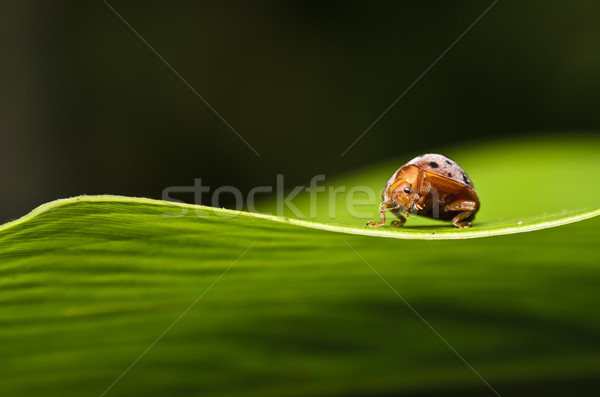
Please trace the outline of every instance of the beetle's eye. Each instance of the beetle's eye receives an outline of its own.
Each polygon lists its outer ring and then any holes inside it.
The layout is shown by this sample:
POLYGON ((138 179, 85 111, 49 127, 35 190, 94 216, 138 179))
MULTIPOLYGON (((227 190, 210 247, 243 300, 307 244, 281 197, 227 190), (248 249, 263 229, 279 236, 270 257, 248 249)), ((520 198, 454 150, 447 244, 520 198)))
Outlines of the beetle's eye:
POLYGON ((409 188, 404 188, 404 192, 408 194, 412 194, 414 192, 409 188))

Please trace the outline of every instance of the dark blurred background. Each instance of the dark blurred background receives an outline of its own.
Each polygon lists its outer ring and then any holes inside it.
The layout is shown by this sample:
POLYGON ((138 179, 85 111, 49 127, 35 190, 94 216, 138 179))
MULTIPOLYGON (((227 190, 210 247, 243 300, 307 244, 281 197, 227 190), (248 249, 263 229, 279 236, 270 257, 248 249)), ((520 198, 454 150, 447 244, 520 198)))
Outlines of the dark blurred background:
POLYGON ((192 184, 195 177, 212 186, 235 185, 245 192, 257 185, 274 185, 277 172, 286 175, 286 185, 306 184, 314 174, 334 175, 384 159, 439 147, 531 133, 542 135, 556 131, 600 131, 600 3, 592 1, 499 1, 360 141, 342 157, 342 153, 488 8, 493 1, 461 1, 329 2, 307 1, 268 2, 196 1, 161 2, 113 0, 109 2, 260 155, 254 153, 102 1, 19 1, 0 2, 1 55, 0 68, 0 184, 2 191, 0 221, 13 220, 46 201, 81 194, 120 194, 160 198, 165 186, 192 184))

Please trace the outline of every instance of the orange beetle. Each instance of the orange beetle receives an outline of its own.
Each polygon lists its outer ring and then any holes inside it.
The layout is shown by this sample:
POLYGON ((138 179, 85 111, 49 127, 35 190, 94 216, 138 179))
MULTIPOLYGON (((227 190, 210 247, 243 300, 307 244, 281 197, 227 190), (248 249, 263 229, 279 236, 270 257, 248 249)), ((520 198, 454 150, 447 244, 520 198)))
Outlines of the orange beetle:
POLYGON ((406 221, 404 215, 408 217, 411 213, 431 218, 443 220, 451 220, 454 225, 459 228, 466 228, 471 226, 471 222, 480 206, 479 198, 472 182, 464 170, 455 162, 441 154, 424 154, 413 159, 397 170, 388 181, 382 193, 382 202, 380 206, 380 221, 369 221, 366 226, 377 227, 384 225, 386 221, 385 214, 388 210, 400 219, 392 222, 392 226, 402 226, 406 221))

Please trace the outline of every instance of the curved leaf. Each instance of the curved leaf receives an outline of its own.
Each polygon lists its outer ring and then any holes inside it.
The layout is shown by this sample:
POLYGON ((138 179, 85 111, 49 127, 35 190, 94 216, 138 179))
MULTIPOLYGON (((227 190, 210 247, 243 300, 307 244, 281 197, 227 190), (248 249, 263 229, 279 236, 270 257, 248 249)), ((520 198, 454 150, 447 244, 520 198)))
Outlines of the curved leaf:
MULTIPOLYGON (((598 214, 598 139, 572 137, 568 140, 524 141, 518 145, 496 144, 446 153, 461 163, 474 180, 484 206, 473 229, 456 230, 447 224, 411 218, 405 228, 363 229, 364 221, 343 212, 346 197, 340 196, 340 213, 333 224, 324 206, 311 221, 230 211, 144 199, 109 196, 82 196, 46 204, 23 218, 0 227, 0 395, 91 396, 139 396, 191 394, 239 396, 404 394, 433 395, 494 394, 452 349, 502 395, 519 394, 568 395, 578 388, 597 388, 600 352, 597 304, 600 298, 597 238, 600 225, 598 214), (496 238, 443 241, 416 241, 411 239, 456 239, 505 234, 496 238), (374 238, 378 236, 412 238, 407 240, 374 238), (516 233, 572 223, 531 233, 516 233)), ((380 186, 398 164, 387 163, 331 182, 336 186, 380 186)), ((308 196, 293 201, 301 211, 310 209, 308 196)), ((274 212, 275 203, 265 202, 262 210, 274 212)))
MULTIPOLYGON (((335 232, 371 236, 407 239, 439 240, 448 239, 464 239, 486 237, 539 230, 563 225, 587 219, 600 215, 600 209, 564 210, 560 213, 539 215, 509 220, 500 220, 496 222, 478 223, 476 227, 465 229, 458 229, 449 224, 442 226, 429 225, 425 226, 396 228, 392 227, 384 228, 371 228, 332 223, 324 223, 258 213, 252 213, 198 205, 174 203, 144 198, 104 195, 96 196, 82 196, 66 199, 62 199, 42 205, 27 215, 17 220, 0 226, 0 232, 7 231, 12 227, 28 221, 46 212, 57 210, 62 206, 81 205, 92 203, 127 206, 135 210, 135 205, 143 205, 146 212, 154 206, 154 222, 172 223, 177 218, 192 212, 200 219, 212 216, 222 219, 227 219, 229 223, 226 227, 243 225, 247 220, 252 218, 266 228, 270 227, 270 222, 286 223, 292 225, 335 232)), ((202 225, 198 224, 198 231, 202 232, 202 225)))

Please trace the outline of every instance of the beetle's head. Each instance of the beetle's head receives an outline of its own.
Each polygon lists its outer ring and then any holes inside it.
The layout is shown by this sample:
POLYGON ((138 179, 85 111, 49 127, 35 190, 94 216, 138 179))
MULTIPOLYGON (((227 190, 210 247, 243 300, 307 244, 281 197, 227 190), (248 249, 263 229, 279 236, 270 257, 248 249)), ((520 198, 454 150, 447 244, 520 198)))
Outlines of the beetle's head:
POLYGON ((419 195, 415 192, 419 169, 417 167, 411 166, 406 166, 397 171, 395 175, 388 182, 387 188, 384 196, 384 200, 388 206, 398 209, 407 215, 413 208, 415 204, 419 199, 419 195))
POLYGON ((409 183, 403 183, 392 191, 390 197, 392 206, 399 209, 407 215, 413 208, 416 203, 419 199, 419 195, 413 191, 409 183))

